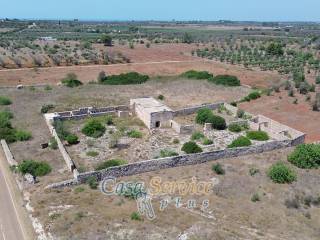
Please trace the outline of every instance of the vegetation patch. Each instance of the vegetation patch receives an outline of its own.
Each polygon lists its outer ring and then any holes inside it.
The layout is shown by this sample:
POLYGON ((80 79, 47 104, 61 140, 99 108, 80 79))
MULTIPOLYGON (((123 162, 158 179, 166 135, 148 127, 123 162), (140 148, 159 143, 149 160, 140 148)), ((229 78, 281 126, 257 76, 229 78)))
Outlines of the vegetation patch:
POLYGON ((228 148, 234 148, 241 147, 250 146, 252 144, 250 140, 249 138, 248 140, 248 138, 244 136, 241 136, 239 137, 232 142, 232 143, 228 145, 228 148))
POLYGON ((0 96, 0 105, 8 105, 12 104, 12 102, 8 97, 0 96))
POLYGON ((248 131, 247 133, 247 137, 252 140, 261 141, 265 141, 269 140, 269 137, 267 133, 263 131, 248 131))
POLYGON ((213 141, 211 139, 205 138, 202 143, 204 145, 209 145, 213 144, 213 141))
POLYGON ((214 164, 212 165, 212 169, 216 174, 220 175, 224 175, 225 173, 225 171, 220 163, 216 163, 218 164, 214 164))
POLYGON ((19 163, 17 167, 19 172, 23 173, 21 174, 26 174, 28 173, 35 177, 42 176, 46 175, 50 173, 52 169, 50 165, 48 163, 44 162, 40 162, 32 160, 24 160, 23 162, 19 163))
POLYGON ((140 131, 136 130, 133 130, 129 131, 127 135, 132 138, 142 138, 142 133, 140 131))
POLYGON ((202 148, 195 143, 196 142, 191 141, 189 142, 184 143, 182 147, 182 151, 183 151, 188 154, 197 153, 198 153, 202 152, 202 148))
POLYGON ((213 128, 218 130, 222 130, 226 129, 226 123, 225 119, 219 116, 213 114, 211 109, 205 108, 201 108, 203 109, 198 110, 196 118, 196 123, 201 124, 207 123, 211 123, 213 128))
POLYGON ((180 155, 176 152, 172 150, 168 149, 162 149, 160 152, 160 157, 163 158, 168 157, 177 156, 180 155))
POLYGON ((282 184, 287 183, 291 183, 297 179, 297 175, 296 175, 295 171, 282 162, 277 162, 270 167, 267 173, 267 174, 271 179, 273 182, 282 184))
POLYGON ((198 131, 197 131, 193 133, 191 137, 191 140, 195 140, 193 141, 198 140, 199 140, 205 137, 203 133, 198 131))
POLYGON ((102 84, 113 85, 126 85, 137 84, 141 84, 149 80, 149 76, 147 75, 143 75, 136 72, 128 72, 130 73, 126 73, 118 75, 105 76, 105 78, 100 79, 100 83, 102 84))
POLYGON ((213 77, 214 76, 210 73, 206 71, 199 71, 192 70, 188 71, 182 74, 181 76, 189 79, 206 80, 212 79, 213 77))
POLYGON ((317 168, 320 166, 320 145, 318 144, 304 144, 297 146, 294 151, 290 154, 288 156, 288 161, 300 168, 306 169, 317 168))
POLYGON ((48 113, 49 111, 55 108, 56 107, 52 104, 46 104, 42 106, 40 111, 41 111, 42 114, 48 113))
POLYGON ((218 75, 211 79, 209 79, 209 81, 215 83, 213 84, 228 86, 241 86, 240 81, 236 76, 228 75, 218 75))
POLYGON ((66 141, 69 143, 67 144, 74 145, 79 143, 78 136, 77 136, 74 134, 70 134, 66 137, 66 141))
POLYGON ((105 169, 112 167, 119 166, 127 164, 127 161, 126 161, 122 159, 110 159, 112 160, 108 160, 101 163, 96 166, 95 170, 97 171, 105 169))
POLYGON ((101 123, 101 122, 95 119, 91 119, 93 120, 89 120, 82 129, 81 132, 87 136, 95 138, 99 138, 100 137, 105 133, 106 129, 101 123))
POLYGON ((97 177, 93 176, 92 176, 88 177, 88 178, 86 182, 89 186, 91 189, 97 189, 98 185, 99 185, 97 177))
POLYGON ((65 86, 72 88, 77 87, 83 85, 83 83, 82 82, 78 80, 77 75, 73 73, 69 73, 65 78, 61 80, 61 83, 65 86))
POLYGON ((91 157, 95 157, 99 155, 99 153, 95 151, 88 151, 86 154, 86 155, 91 157))
POLYGON ((243 129, 239 124, 233 123, 234 124, 230 124, 228 127, 228 130, 232 132, 236 132, 237 133, 242 131, 243 129))

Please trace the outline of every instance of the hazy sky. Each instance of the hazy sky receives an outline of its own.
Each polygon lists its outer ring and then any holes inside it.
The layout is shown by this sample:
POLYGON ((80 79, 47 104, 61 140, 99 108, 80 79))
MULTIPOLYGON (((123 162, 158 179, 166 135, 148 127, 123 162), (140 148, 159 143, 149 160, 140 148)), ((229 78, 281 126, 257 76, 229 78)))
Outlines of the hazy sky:
POLYGON ((125 0, 26 0, 0 0, 0 17, 17 18, 46 19, 72 19, 76 18, 86 20, 173 20, 218 20, 222 19, 235 20, 281 21, 320 21, 320 0, 218 0, 125 0))

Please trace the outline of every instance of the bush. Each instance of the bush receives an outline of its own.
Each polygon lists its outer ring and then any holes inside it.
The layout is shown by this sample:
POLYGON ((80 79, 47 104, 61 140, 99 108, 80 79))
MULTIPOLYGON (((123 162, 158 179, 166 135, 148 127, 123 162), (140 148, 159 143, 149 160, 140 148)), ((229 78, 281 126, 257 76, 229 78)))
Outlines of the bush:
POLYGON ((225 171, 220 163, 218 163, 213 165, 212 164, 212 169, 216 174, 220 175, 224 175, 225 173, 225 171))
POLYGON ((316 84, 320 84, 320 76, 317 76, 316 79, 316 84))
POLYGON ((254 100, 260 98, 261 96, 261 94, 257 91, 253 91, 255 92, 251 92, 247 97, 251 100, 254 100))
POLYGON ((270 167, 267 173, 267 174, 271 179, 273 182, 282 184, 285 183, 291 183, 297 179, 296 173, 290 168, 285 164, 281 162, 277 162, 270 167))
POLYGON ((89 120, 82 129, 81 132, 87 136, 95 138, 99 138, 100 137, 105 133, 106 129, 98 120, 92 119, 93 120, 89 120))
POLYGON ((109 126, 114 124, 113 117, 112 115, 108 115, 107 117, 106 115, 106 124, 109 126))
POLYGON ((191 140, 199 140, 205 137, 203 133, 196 131, 198 132, 194 132, 191 137, 191 140))
POLYGON ((249 140, 247 137, 241 136, 239 137, 233 141, 229 146, 228 144, 228 148, 232 148, 241 147, 250 146, 251 144, 250 138, 249 140))
POLYGON ((24 160, 23 162, 18 165, 18 171, 24 174, 28 173, 35 177, 38 176, 43 176, 51 172, 52 169, 51 168, 49 164, 45 162, 39 162, 32 160, 24 160))
POLYGON ((105 169, 112 167, 119 166, 126 164, 128 163, 125 160, 121 159, 110 159, 112 160, 108 160, 101 163, 96 166, 95 170, 97 171, 105 169))
POLYGON ((86 154, 86 155, 91 157, 95 157, 99 155, 99 153, 95 151, 88 151, 86 154))
POLYGON ((80 86, 81 84, 82 86, 82 82, 77 79, 77 75, 73 73, 69 73, 61 82, 63 85, 71 88, 80 86))
POLYGON ((212 110, 208 108, 202 108, 197 111, 197 115, 195 121, 196 119, 196 123, 201 124, 207 123, 207 121, 209 118, 209 117, 213 115, 212 110))
POLYGON ((127 135, 132 138, 142 138, 142 133, 140 131, 134 130, 130 130, 132 131, 129 131, 127 135))
POLYGON ((51 137, 49 142, 49 146, 50 148, 55 150, 58 149, 58 145, 56 139, 53 137, 51 137))
POLYGON ((237 117, 240 118, 244 118, 245 116, 245 111, 241 109, 238 109, 237 112, 237 117))
POLYGON ((142 219, 139 213, 135 212, 134 211, 131 215, 131 220, 142 221, 142 219))
POLYGON ((211 115, 207 121, 209 123, 211 123, 213 128, 217 130, 222 130, 226 129, 227 126, 226 123, 225 119, 219 116, 215 115, 211 115))
POLYGON ((255 202, 260 201, 260 197, 258 193, 256 193, 252 195, 251 200, 253 202, 255 202))
POLYGON ((15 139, 18 141, 26 141, 32 138, 32 134, 29 132, 21 130, 17 130, 15 133, 15 139))
POLYGON ((55 108, 55 106, 51 104, 47 104, 42 106, 40 111, 41 111, 42 114, 48 113, 49 111, 55 108))
POLYGON ((213 144, 213 141, 207 138, 206 137, 203 141, 203 145, 209 145, 213 144))
POLYGON ((78 142, 78 137, 77 136, 73 134, 69 134, 66 138, 66 142, 67 140, 68 144, 73 145, 77 144, 79 141, 78 142))
POLYGON ((65 140, 68 135, 70 135, 70 134, 68 130, 65 126, 63 121, 59 120, 55 121, 54 121, 53 125, 60 139, 61 139, 65 140))
POLYGON ((202 150, 200 146, 199 146, 194 142, 191 141, 189 142, 184 143, 182 147, 182 151, 183 151, 188 154, 197 153, 203 152, 202 151, 202 150))
POLYGON ((164 96, 160 94, 160 96, 159 94, 157 98, 160 100, 164 100, 165 97, 164 96))
POLYGON ((263 131, 248 131, 247 133, 247 137, 252 140, 262 141, 266 141, 269 140, 269 137, 267 133, 263 131))
POLYGON ((209 79, 209 81, 214 83, 218 85, 231 86, 240 86, 240 81, 236 76, 226 75, 219 75, 211 79, 209 79))
POLYGON ((172 150, 166 149, 162 149, 160 152, 160 157, 163 158, 167 157, 178 156, 179 154, 172 150))
POLYGON ((131 73, 126 73, 124 74, 107 76, 104 80, 103 80, 99 82, 103 84, 114 85, 124 85, 137 84, 141 84, 149 80, 149 76, 147 75, 142 75, 136 72, 129 72, 131 73))
POLYGON ((88 178, 86 182, 89 186, 91 189, 97 189, 97 188, 99 184, 97 180, 97 177, 93 176, 92 176, 88 177, 88 178))
POLYGON ((213 78, 213 75, 206 71, 199 71, 191 70, 186 72, 181 75, 183 77, 185 77, 189 79, 196 79, 200 80, 211 79, 213 78))
POLYGON ((298 146, 297 146, 294 151, 290 154, 288 156, 288 161, 300 168, 309 169, 314 168, 318 168, 320 165, 320 145, 318 144, 303 144, 298 146))
POLYGON ((231 124, 228 126, 228 130, 232 132, 237 132, 237 133, 242 131, 242 127, 238 124, 235 123, 231 124))
POLYGON ((257 174, 258 173, 260 173, 260 170, 256 168, 250 168, 249 171, 250 176, 253 176, 257 174))
POLYGON ((0 96, 0 105, 8 105, 12 104, 12 102, 9 98, 2 96, 0 96))

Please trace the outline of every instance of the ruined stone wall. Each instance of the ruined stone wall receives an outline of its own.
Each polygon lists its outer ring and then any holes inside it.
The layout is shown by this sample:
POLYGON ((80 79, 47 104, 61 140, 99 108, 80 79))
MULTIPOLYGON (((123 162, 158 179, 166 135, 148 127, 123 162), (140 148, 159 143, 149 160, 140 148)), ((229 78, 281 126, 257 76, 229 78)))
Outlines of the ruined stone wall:
POLYGON ((193 125, 182 125, 173 120, 170 121, 170 125, 177 133, 184 134, 189 134, 193 132, 195 128, 195 126, 193 125))
POLYGON ((206 108, 212 109, 213 110, 217 109, 221 106, 225 104, 221 102, 222 103, 205 104, 197 106, 190 107, 181 109, 176 111, 174 111, 174 117, 180 116, 184 116, 196 113, 199 109, 206 108))
POLYGON ((10 166, 17 166, 18 164, 15 160, 5 140, 3 138, 1 141, 1 145, 3 149, 5 156, 10 166))
POLYGON ((161 126, 169 125, 171 120, 173 119, 173 112, 171 111, 163 111, 161 112, 157 112, 151 113, 151 120, 150 124, 151 128, 155 128, 156 126, 156 122, 160 120, 161 126))
POLYGON ((230 149, 218 150, 219 151, 206 152, 195 154, 190 154, 166 158, 143 161, 121 166, 111 168, 99 171, 95 171, 84 173, 78 174, 77 180, 79 183, 83 183, 91 176, 95 176, 98 180, 102 180, 106 177, 112 176, 117 177, 127 176, 163 169, 177 167, 182 166, 199 164, 219 159, 226 158, 236 157, 251 154, 255 154, 282 148, 293 146, 293 142, 289 140, 284 140, 282 141, 276 141, 268 142, 258 145, 246 147, 230 149))

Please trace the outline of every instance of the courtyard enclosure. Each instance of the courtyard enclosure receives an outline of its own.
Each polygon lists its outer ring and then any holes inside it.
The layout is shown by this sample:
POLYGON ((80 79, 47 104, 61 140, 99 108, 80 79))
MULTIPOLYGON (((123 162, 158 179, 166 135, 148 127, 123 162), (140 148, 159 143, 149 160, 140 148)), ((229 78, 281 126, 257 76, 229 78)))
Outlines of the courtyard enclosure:
MULTIPOLYGON (((275 121, 262 115, 254 116, 248 113, 244 114, 249 118, 246 120, 240 119, 236 121, 231 121, 230 123, 236 122, 240 124, 249 125, 252 130, 262 130, 269 134, 272 140, 259 144, 246 147, 235 148, 231 149, 211 150, 196 154, 191 154, 141 161, 120 166, 112 167, 103 170, 79 173, 74 163, 57 135, 53 126, 54 121, 59 120, 82 119, 91 116, 109 115, 111 114, 120 117, 126 112, 123 116, 131 115, 135 115, 142 120, 147 127, 151 130, 154 128, 170 127, 178 133, 183 134, 193 132, 195 126, 191 125, 183 126, 173 120, 176 116, 186 116, 192 114, 203 108, 208 108, 216 110, 222 107, 233 116, 237 115, 238 108, 225 103, 206 104, 174 111, 165 105, 152 98, 141 98, 130 100, 130 107, 123 106, 107 107, 98 109, 91 107, 81 109, 68 112, 45 114, 46 120, 51 132, 58 142, 58 146, 69 169, 74 175, 74 179, 50 185, 47 187, 52 188, 83 183, 90 177, 95 176, 99 181, 108 176, 114 176, 116 177, 134 175, 135 174, 180 166, 198 164, 223 158, 235 157, 250 154, 259 153, 272 150, 289 147, 304 143, 305 138, 305 134, 275 121)), ((205 129, 210 130, 209 124, 205 124, 205 129)))

